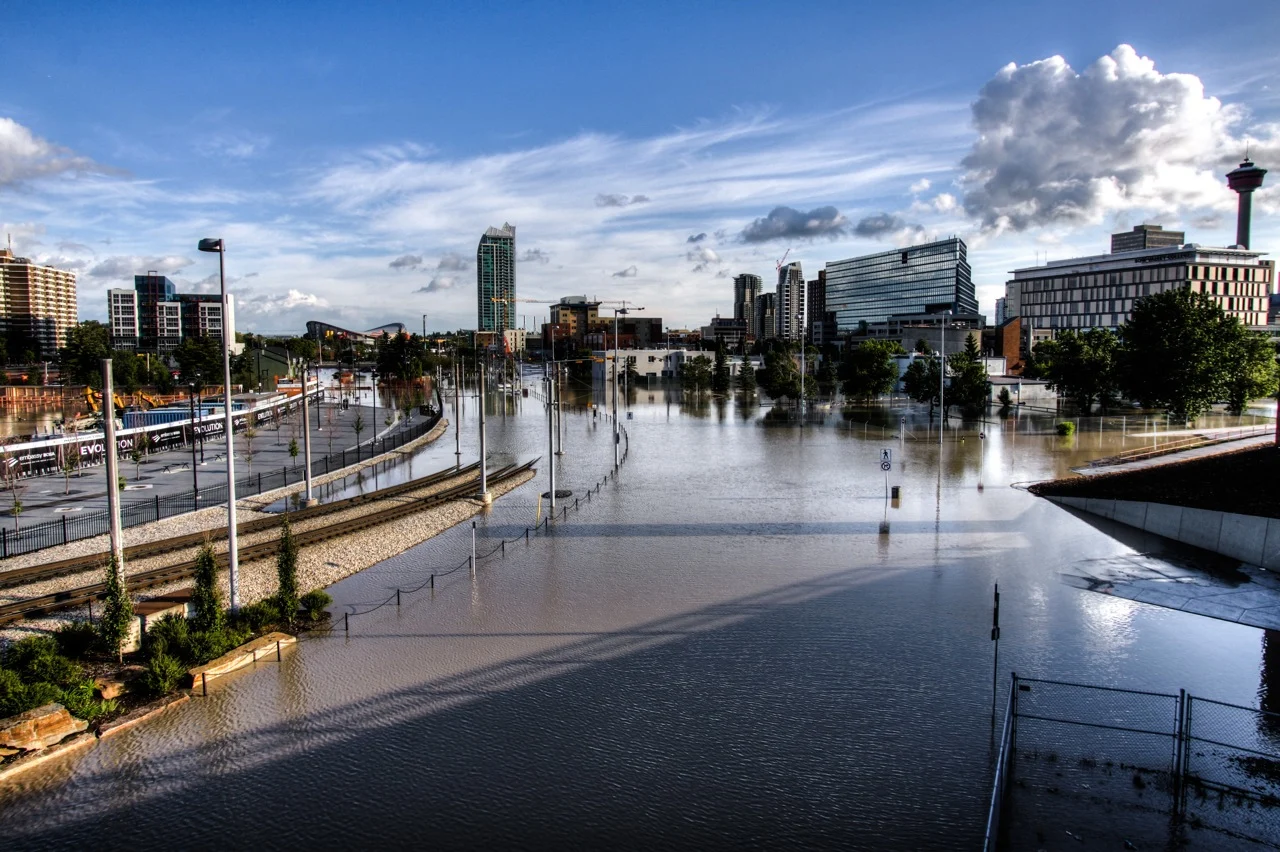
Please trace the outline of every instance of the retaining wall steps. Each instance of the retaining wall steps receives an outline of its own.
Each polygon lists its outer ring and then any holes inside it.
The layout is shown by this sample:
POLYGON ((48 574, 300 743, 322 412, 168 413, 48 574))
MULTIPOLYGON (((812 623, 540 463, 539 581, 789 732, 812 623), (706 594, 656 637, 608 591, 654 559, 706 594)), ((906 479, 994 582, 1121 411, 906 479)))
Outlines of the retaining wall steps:
POLYGON ((251 665, 261 659, 277 657, 286 648, 296 644, 296 637, 282 632, 272 632, 251 641, 206 664, 191 669, 188 673, 191 688, 202 688, 210 681, 246 666, 251 665))

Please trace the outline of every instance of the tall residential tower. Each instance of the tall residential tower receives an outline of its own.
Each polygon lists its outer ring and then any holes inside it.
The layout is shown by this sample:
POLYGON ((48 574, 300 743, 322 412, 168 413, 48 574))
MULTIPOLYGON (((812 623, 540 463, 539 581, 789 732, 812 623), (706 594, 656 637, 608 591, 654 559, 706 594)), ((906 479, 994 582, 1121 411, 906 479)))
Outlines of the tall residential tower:
POLYGON ((804 321, 806 284, 800 262, 796 261, 780 267, 778 271, 778 282, 776 294, 776 307, 777 337, 788 341, 803 340, 805 335, 804 321))
POLYGON ((477 272, 478 330, 482 332, 500 332, 516 328, 514 322, 516 289, 515 226, 505 222, 502 228, 489 227, 480 239, 477 251, 477 272))
POLYGON ((756 301, 762 290, 762 280, 760 276, 749 274, 741 274, 734 277, 734 319, 744 321, 746 325, 747 333, 753 337, 755 336, 755 309, 756 301))
POLYGON ((27 348, 39 357, 53 358, 58 348, 66 344, 66 332, 78 320, 76 277, 74 272, 36 264, 27 258, 15 257, 11 250, 0 249, 0 327, 7 336, 11 352, 27 348))

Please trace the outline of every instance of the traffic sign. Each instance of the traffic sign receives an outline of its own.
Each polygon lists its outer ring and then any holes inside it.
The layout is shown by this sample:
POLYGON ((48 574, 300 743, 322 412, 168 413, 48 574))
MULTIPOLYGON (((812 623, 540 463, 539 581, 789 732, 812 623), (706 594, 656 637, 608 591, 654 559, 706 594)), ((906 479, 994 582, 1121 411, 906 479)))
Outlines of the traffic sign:
POLYGON ((880 464, 881 469, 886 472, 890 471, 892 466, 890 461, 882 461, 880 464))
POLYGON ((881 463, 890 463, 892 459, 891 449, 886 448, 881 450, 881 463))

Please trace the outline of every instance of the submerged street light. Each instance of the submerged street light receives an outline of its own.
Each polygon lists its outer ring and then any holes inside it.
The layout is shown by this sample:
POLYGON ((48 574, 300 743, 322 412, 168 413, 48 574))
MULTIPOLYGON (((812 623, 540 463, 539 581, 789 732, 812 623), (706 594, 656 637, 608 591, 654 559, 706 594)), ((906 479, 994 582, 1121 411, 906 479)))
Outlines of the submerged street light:
POLYGON ((207 238, 199 240, 198 249, 205 252, 216 252, 219 256, 219 273, 221 300, 224 373, 224 423, 226 446, 226 463, 228 486, 228 567, 230 607, 233 612, 239 609, 238 583, 238 551, 233 439, 233 422, 231 400, 231 383, 230 354, 233 341, 230 337, 231 332, 229 319, 230 313, 226 289, 224 260, 225 246, 222 238, 207 238))

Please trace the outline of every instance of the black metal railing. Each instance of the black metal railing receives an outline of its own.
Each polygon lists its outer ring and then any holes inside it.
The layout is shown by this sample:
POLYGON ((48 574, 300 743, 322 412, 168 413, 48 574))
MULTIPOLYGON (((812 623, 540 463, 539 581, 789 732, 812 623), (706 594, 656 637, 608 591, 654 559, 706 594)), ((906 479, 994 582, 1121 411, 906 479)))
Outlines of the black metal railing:
MULTIPOLYGON (((58 520, 38 523, 16 530, 0 529, 0 559, 6 558, 109 533, 109 514, 105 510, 73 515, 65 514, 58 520)), ((229 497, 226 483, 218 485, 145 500, 126 502, 121 507, 122 527, 131 527, 225 503, 229 497)), ((437 425, 441 415, 435 414, 398 432, 368 441, 314 460, 311 466, 313 476, 321 476, 393 450, 424 435, 437 425)), ((306 477, 303 465, 256 472, 236 480, 236 494, 238 499, 259 494, 302 481, 306 477)))

